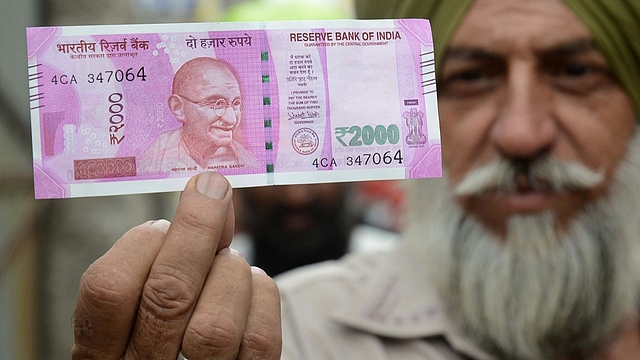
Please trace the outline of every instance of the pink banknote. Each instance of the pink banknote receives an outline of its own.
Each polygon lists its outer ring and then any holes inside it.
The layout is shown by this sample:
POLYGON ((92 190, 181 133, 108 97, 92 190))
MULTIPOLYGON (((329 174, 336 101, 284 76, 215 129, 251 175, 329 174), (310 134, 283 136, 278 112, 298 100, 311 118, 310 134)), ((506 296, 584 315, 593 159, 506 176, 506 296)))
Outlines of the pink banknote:
POLYGON ((173 24, 27 28, 27 32, 34 166, 35 194, 37 198, 59 198, 182 190, 189 177, 209 169, 224 174, 235 187, 322 182, 437 177, 442 174, 432 38, 428 20, 418 19, 397 20, 359 20, 173 24))

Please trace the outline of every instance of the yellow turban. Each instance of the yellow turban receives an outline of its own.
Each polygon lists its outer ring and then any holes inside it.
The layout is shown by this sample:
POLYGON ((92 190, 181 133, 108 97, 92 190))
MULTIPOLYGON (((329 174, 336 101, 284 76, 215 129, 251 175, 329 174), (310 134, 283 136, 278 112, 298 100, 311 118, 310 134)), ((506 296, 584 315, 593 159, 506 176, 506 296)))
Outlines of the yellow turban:
MULTIPOLYGON (((613 71, 636 105, 636 109, 640 109, 640 0, 562 0, 581 20, 591 32, 595 43, 607 59, 613 71)), ((418 17, 430 19, 434 38, 437 65, 440 61, 459 23, 474 0, 356 0, 356 11, 359 18, 367 19, 380 18, 413 18, 418 17)))

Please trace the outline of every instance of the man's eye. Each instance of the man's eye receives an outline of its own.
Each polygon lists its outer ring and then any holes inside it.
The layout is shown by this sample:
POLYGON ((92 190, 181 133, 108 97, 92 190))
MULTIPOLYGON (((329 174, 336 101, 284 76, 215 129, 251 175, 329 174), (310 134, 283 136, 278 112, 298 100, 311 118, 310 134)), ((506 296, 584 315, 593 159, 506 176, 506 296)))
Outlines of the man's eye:
POLYGON ((592 67, 581 65, 567 65, 563 70, 564 75, 570 76, 573 77, 579 77, 587 75, 593 71, 592 67))
POLYGON ((556 66, 550 71, 550 78, 551 84, 564 91, 580 94, 587 93, 606 83, 613 81, 613 78, 609 70, 585 64, 564 64, 566 65, 556 66))
POLYGON ((493 71, 482 68, 472 68, 470 69, 462 70, 445 75, 439 87, 439 91, 446 95, 458 97, 466 97, 479 95, 494 88, 500 81, 500 75, 498 71, 493 71))
POLYGON ((465 71, 457 75, 457 78, 462 81, 469 82, 477 81, 481 79, 487 75, 482 71, 478 70, 468 70, 470 71, 465 71))

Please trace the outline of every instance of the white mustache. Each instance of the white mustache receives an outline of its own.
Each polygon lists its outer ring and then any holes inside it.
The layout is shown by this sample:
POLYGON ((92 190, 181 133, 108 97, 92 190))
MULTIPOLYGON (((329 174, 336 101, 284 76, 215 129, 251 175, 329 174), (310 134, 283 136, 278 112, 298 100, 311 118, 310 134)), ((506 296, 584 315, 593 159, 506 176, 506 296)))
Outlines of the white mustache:
POLYGON ((604 182, 604 171, 594 171, 578 163, 560 160, 548 157, 525 162, 520 162, 502 158, 490 162, 469 171, 461 182, 455 186, 454 194, 458 196, 476 196, 490 191, 513 192, 517 189, 516 176, 525 175, 532 190, 551 190, 557 192, 591 188, 604 182))

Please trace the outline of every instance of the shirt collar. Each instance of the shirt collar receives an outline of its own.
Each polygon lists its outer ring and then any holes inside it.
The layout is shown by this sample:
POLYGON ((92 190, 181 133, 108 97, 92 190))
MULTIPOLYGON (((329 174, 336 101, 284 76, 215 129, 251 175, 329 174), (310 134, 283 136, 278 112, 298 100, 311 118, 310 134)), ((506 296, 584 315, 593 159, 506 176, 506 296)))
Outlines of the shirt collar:
POLYGON ((334 320, 349 327, 380 336, 401 339, 415 339, 436 336, 443 336, 455 350, 462 352, 476 359, 494 359, 460 334, 459 330, 453 325, 440 301, 435 288, 428 279, 426 266, 407 243, 403 242, 390 253, 373 271, 363 284, 356 289, 350 302, 335 311, 334 320))

